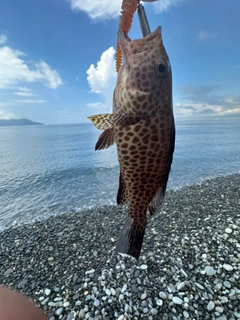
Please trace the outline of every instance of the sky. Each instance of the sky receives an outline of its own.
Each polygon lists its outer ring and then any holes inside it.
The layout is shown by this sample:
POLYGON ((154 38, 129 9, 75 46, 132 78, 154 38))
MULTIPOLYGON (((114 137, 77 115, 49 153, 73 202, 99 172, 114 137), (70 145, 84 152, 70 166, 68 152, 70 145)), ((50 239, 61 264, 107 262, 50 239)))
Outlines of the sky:
MULTIPOLYGON (((99 113, 111 112, 113 91, 116 83, 117 75, 115 68, 115 47, 122 0, 0 0, 0 119, 25 118, 49 124, 80 123, 89 122, 87 116, 99 113)), ((176 118, 195 118, 218 116, 240 116, 240 0, 160 0, 154 3, 144 3, 145 9, 151 30, 155 30, 158 26, 162 26, 163 41, 171 62, 173 77, 173 97, 174 113, 176 118)), ((132 40, 142 36, 136 13, 129 35, 132 40)))

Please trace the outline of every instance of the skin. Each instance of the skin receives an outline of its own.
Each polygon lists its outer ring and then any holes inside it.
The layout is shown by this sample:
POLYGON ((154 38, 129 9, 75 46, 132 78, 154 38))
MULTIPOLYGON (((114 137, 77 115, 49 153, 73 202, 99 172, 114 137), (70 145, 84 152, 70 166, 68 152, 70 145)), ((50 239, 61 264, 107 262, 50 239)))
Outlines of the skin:
POLYGON ((14 292, 6 287, 0 287, 0 319, 3 320, 47 320, 47 318, 39 308, 35 306, 35 304, 25 296, 19 293, 14 292))
POLYGON ((113 114, 125 114, 142 119, 137 124, 125 126, 115 126, 114 133, 117 148, 120 167, 120 184, 118 196, 118 204, 130 203, 130 208, 127 220, 121 231, 116 248, 117 252, 127 253, 138 259, 141 250, 146 224, 146 214, 148 206, 152 207, 153 213, 159 207, 164 196, 173 155, 175 134, 174 119, 172 107, 172 78, 169 60, 162 41, 160 26, 157 30, 142 39, 131 41, 123 32, 119 31, 119 44, 124 57, 124 64, 119 71, 118 79, 113 98, 113 114))

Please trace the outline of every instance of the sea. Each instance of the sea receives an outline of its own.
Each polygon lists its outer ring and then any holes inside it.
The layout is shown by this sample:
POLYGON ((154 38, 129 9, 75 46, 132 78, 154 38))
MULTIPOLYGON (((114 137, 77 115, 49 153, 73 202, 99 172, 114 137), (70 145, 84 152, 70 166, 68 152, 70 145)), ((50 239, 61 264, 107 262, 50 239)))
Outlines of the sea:
MULTIPOLYGON (((100 133, 91 123, 84 124, 47 125, 0 127, 0 231, 10 227, 30 223, 37 220, 47 219, 49 216, 78 211, 89 208, 115 204, 118 187, 119 169, 115 145, 105 150, 95 151, 94 147, 100 133)), ((172 166, 167 189, 175 189, 202 183, 204 180, 236 173, 240 173, 240 118, 216 118, 211 117, 202 119, 182 119, 176 121, 176 142, 172 166)))

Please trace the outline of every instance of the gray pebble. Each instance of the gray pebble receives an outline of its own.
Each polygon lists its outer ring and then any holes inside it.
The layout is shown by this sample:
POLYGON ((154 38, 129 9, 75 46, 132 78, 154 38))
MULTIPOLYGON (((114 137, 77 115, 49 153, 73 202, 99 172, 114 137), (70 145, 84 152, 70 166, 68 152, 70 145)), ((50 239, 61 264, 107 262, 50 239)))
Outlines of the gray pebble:
POLYGON ((97 299, 96 299, 93 304, 96 308, 97 307, 100 305, 100 301, 97 299))
POLYGON ((213 301, 209 301, 208 306, 207 304, 207 309, 208 311, 212 311, 214 309, 215 305, 213 301))
POLYGON ((172 299, 173 303, 176 304, 180 305, 183 304, 183 300, 180 298, 176 296, 175 295, 172 299))
POLYGON ((159 292, 159 297, 163 299, 166 299, 167 297, 167 295, 162 291, 159 292))
POLYGON ((61 315, 64 309, 62 308, 64 307, 62 307, 58 308, 55 312, 55 315, 59 316, 60 315, 61 315))

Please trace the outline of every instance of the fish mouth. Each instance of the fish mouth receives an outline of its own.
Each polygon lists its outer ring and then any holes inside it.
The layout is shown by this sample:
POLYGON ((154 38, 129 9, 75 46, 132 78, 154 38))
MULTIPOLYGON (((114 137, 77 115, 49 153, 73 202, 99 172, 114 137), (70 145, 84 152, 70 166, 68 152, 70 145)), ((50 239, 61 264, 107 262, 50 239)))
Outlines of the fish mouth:
POLYGON ((162 44, 161 27, 159 26, 156 30, 144 37, 139 39, 131 40, 130 38, 124 31, 120 30, 118 32, 118 40, 121 50, 126 61, 129 57, 138 56, 147 52, 149 53, 152 50, 154 50, 162 44))

